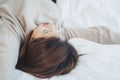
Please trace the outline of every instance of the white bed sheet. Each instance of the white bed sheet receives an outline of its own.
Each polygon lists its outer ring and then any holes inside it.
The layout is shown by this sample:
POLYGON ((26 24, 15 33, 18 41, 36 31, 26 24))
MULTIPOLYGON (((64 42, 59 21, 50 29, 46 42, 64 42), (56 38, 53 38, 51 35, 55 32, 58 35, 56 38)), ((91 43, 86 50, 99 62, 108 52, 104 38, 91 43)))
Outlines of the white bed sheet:
MULTIPOLYGON (((16 76, 16 80, 56 80, 120 80, 120 45, 105 45, 99 44, 89 41, 82 39, 73 39, 69 42, 73 44, 80 53, 84 53, 89 54, 80 58, 80 62, 78 64, 77 68, 76 68, 69 74, 62 76, 52 77, 54 78, 48 79, 39 79, 32 76, 26 73, 24 73, 18 70, 17 72, 16 70, 17 75, 16 76), (81 43, 78 42, 83 42, 81 43)), ((85 28, 95 26, 99 26, 104 25, 116 31, 120 31, 120 4, 119 6, 120 0, 58 0, 57 6, 60 8, 62 13, 62 17, 63 25, 66 26, 77 26, 85 28)))
POLYGON ((59 8, 60 8, 63 15, 63 21, 64 21, 63 25, 68 26, 77 26, 77 27, 79 26, 84 28, 88 27, 99 26, 104 25, 114 30, 120 31, 120 4, 119 6, 120 0, 58 0, 58 4, 57 2, 59 8))

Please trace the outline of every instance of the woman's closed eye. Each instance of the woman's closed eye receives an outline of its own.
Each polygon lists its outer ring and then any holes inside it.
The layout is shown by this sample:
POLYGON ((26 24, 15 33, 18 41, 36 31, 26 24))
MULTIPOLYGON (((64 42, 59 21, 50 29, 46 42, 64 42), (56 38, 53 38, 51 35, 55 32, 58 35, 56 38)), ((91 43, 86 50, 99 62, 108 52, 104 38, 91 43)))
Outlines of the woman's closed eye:
POLYGON ((52 31, 46 29, 44 30, 43 31, 43 35, 49 32, 50 32, 52 31))

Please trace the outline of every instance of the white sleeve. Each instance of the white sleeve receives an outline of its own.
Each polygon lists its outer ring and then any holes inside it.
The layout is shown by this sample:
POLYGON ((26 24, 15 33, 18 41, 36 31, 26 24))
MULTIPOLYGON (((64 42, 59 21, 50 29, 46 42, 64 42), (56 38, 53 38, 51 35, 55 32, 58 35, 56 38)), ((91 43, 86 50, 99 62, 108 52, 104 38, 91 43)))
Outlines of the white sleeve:
POLYGON ((64 27, 62 30, 63 35, 64 35, 67 40, 73 38, 77 38, 78 37, 87 39, 98 43, 109 44, 119 44, 120 42, 120 32, 116 32, 111 30, 106 27, 102 26, 98 27, 93 27, 87 28, 73 27, 64 27))
POLYGON ((20 42, 19 38, 12 34, 15 32, 11 32, 7 25, 5 24, 0 24, 0 80, 14 80, 14 74, 15 76, 14 72, 15 74, 14 70, 15 72, 15 66, 17 62, 19 51, 20 42))
MULTIPOLYGON (((18 58, 20 45, 21 41, 23 38, 23 31, 20 25, 15 18, 11 15, 7 13, 4 13, 4 16, 1 16, 0 14, 0 80, 16 80, 14 79, 15 77, 15 73, 16 69, 15 68, 18 58)), ((0 13, 4 12, 4 10, 2 11, 1 7, 0 9, 0 13)))

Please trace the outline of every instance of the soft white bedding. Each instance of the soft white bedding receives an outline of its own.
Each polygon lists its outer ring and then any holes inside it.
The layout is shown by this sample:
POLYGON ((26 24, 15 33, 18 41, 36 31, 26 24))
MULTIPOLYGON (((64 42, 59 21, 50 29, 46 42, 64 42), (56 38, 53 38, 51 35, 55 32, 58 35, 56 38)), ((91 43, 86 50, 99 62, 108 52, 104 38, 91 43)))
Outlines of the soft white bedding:
MULTIPOLYGON (((34 77, 33 76, 18 70, 15 70, 15 80, 57 80, 120 80, 120 45, 118 44, 113 45, 99 44, 94 42, 79 38, 74 38, 76 39, 71 39, 69 42, 74 45, 79 53, 82 54, 80 53, 87 54, 81 57, 77 67, 69 74, 62 76, 57 76, 50 79, 42 79, 34 77)), ((63 26, 74 26, 78 27, 79 26, 85 28, 95 26, 99 26, 104 25, 113 30, 117 32, 117 31, 120 32, 120 22, 119 24, 120 18, 120 4, 119 6, 120 1, 118 0, 76 0, 58 0, 57 4, 62 13, 62 17, 61 21, 63 21, 63 26)), ((32 21, 31 17, 29 17, 25 20, 28 20, 28 22, 27 26, 36 26, 30 21, 32 21)), ((46 20, 49 20, 51 17, 48 19, 45 16, 43 22, 46 20)), ((39 20, 39 18, 38 18, 37 22, 41 19, 41 15, 39 20)), ((2 3, 6 0, 4 0, 0 3, 2 3)), ((57 20, 53 18, 52 18, 52 20, 57 20)), ((28 13, 30 12, 26 13, 24 14, 30 14, 28 13)), ((1 40, 2 42, 2 38, 1 36, 1 40)), ((13 56, 13 58, 11 57, 13 60, 14 58, 13 56)), ((16 63, 14 60, 14 64, 16 63)), ((31 9, 34 8, 33 6, 31 9)), ((12 74, 14 72, 13 70, 12 74)), ((39 10, 38 12, 40 12, 39 10)), ((17 55, 16 53, 15 55, 17 55)), ((7 80, 7 78, 5 79, 7 80)))
POLYGON ((101 26, 103 25, 108 27, 114 30, 120 31, 120 22, 119 24, 120 18, 120 4, 119 6, 120 0, 108 0, 110 1, 106 0, 64 0, 66 1, 62 0, 58 0, 58 4, 60 9, 61 9, 62 15, 63 13, 64 23, 62 23, 66 26, 79 26, 84 28, 88 27, 97 26, 101 26))

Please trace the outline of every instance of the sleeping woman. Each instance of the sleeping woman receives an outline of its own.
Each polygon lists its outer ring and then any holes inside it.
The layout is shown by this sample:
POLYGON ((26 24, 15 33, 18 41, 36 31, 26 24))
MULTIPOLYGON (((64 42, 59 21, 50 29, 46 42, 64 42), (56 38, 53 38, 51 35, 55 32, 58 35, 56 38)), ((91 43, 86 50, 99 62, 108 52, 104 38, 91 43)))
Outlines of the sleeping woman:
POLYGON ((103 27, 98 27, 100 28, 95 27, 88 29, 79 29, 81 28, 76 29, 78 30, 70 28, 72 29, 72 31, 68 28, 63 30, 63 34, 62 35, 62 30, 56 30, 54 25, 51 23, 45 23, 41 24, 35 29, 31 32, 27 38, 25 43, 21 50, 21 53, 18 61, 17 68, 21 70, 31 74, 37 77, 44 78, 49 78, 56 75, 62 75, 68 73, 73 69, 74 69, 77 64, 79 56, 82 56, 78 54, 74 47, 67 42, 70 38, 77 37, 86 38, 86 39, 100 43, 112 43, 111 40, 110 32, 107 28, 103 27), (67 35, 67 37, 64 36, 67 35), (102 34, 101 32, 102 30, 102 34), (77 31, 79 32, 76 32, 77 31), (102 35, 103 34, 105 35, 102 35))
POLYGON ((60 32, 61 31, 56 30, 54 25, 50 23, 43 23, 45 24, 41 24, 34 30, 29 34, 29 37, 27 37, 26 42, 22 48, 21 51, 22 51, 19 58, 17 66, 17 69, 19 69, 26 72, 31 74, 37 77, 44 78, 49 78, 55 75, 62 75, 70 72, 77 64, 78 59, 79 55, 78 56, 77 52, 72 45, 71 45, 65 40, 60 32))
MULTIPOLYGON (((14 51, 11 53, 16 55, 19 51, 20 51, 18 59, 17 60, 16 56, 12 56, 8 52, 9 58, 11 61, 8 66, 13 66, 11 70, 10 67, 5 68, 4 71, 1 69, 3 72, 7 74, 7 78, 10 80, 8 76, 13 74, 9 73, 14 69, 13 65, 16 64, 16 68, 23 71, 31 74, 37 77, 42 78, 49 78, 56 75, 62 75, 68 73, 74 69, 77 65, 78 59, 79 59, 81 55, 78 55, 78 54, 75 48, 70 44, 67 41, 72 38, 84 38, 89 40, 92 41, 100 43, 120 43, 120 39, 119 34, 116 33, 112 31, 105 27, 93 27, 86 29, 78 27, 70 26, 64 26, 62 25, 60 12, 56 5, 51 1, 49 0, 34 0, 36 1, 30 0, 18 0, 20 1, 14 0, 9 0, 5 2, 0 6, 0 28, 6 28, 10 33, 8 38, 8 36, 4 39, 8 39, 10 37, 14 37, 10 40, 14 39, 18 44, 6 45, 14 50, 14 51), (5 71, 9 68, 8 72, 5 71), (17 49, 16 50, 16 45, 17 45, 17 49)), ((8 65, 7 60, 9 62, 9 60, 2 56, 1 60, 6 65, 2 66, 3 68, 7 65, 8 65)), ((3 79, 3 80, 7 80, 8 79, 4 79, 5 77, 3 79)), ((4 51, 0 51, 1 53, 4 51)), ((1 73, 0 77, 2 77, 1 73)))

